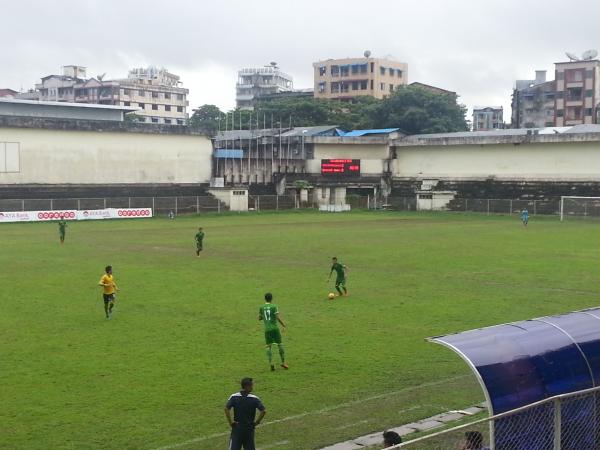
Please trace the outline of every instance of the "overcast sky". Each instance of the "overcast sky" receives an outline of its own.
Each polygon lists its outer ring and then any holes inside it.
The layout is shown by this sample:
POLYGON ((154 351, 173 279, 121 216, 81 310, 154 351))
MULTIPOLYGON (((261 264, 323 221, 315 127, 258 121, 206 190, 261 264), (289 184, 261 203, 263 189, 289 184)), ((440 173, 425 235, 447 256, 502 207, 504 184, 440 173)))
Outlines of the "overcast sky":
POLYGON ((44 75, 60 72, 61 66, 71 64, 88 66, 88 77, 107 72, 107 79, 125 77, 129 68, 150 65, 162 66, 181 76, 184 86, 190 89, 190 107, 212 102, 225 109, 234 107, 236 71, 242 67, 263 65, 275 60, 285 72, 293 75, 296 88, 312 87, 312 63, 322 59, 361 56, 367 48, 377 57, 389 56, 409 64, 409 82, 418 81, 456 91, 465 105, 497 104, 505 107, 505 121, 509 121, 511 89, 515 79, 531 79, 536 69, 547 69, 553 79, 553 63, 565 60, 564 51, 580 52, 600 46, 597 29, 600 16, 600 2, 596 0, 416 0, 244 0, 161 0, 76 0, 35 1, 31 0, 0 0, 0 88, 29 89, 44 75))

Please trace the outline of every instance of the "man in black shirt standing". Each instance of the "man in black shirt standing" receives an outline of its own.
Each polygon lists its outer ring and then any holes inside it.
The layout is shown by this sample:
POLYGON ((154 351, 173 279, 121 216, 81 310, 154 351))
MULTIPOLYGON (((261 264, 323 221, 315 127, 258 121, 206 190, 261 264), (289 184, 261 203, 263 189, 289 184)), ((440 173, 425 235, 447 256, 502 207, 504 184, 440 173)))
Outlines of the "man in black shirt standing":
POLYGON ((241 386, 242 390, 231 395, 225 406, 225 414, 229 424, 232 429, 231 433, 229 450, 255 450, 254 435, 254 430, 256 426, 260 424, 266 414, 266 410, 259 397, 251 394, 253 387, 253 382, 252 378, 245 378, 241 380, 241 386), (233 407, 234 413, 232 420, 230 411, 233 407), (256 419, 256 410, 260 411, 258 419, 256 419))

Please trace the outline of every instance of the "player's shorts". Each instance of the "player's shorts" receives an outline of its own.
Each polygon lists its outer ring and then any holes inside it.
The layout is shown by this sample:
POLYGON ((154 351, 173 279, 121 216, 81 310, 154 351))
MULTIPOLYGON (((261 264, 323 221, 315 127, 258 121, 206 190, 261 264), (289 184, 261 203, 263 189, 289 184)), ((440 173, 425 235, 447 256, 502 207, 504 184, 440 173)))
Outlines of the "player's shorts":
POLYGON ((346 281, 344 277, 343 279, 336 279, 335 287, 336 286, 344 286, 346 285, 346 281))
POLYGON ((203 244, 202 242, 198 242, 197 241, 196 246, 198 250, 202 250, 203 248, 203 244))
POLYGON ((105 303, 107 303, 111 302, 115 300, 115 296, 114 293, 112 294, 103 294, 103 298, 105 303))
POLYGON ((281 344, 282 340, 280 330, 278 329, 272 329, 274 330, 265 331, 265 340, 267 345, 276 344, 281 344))

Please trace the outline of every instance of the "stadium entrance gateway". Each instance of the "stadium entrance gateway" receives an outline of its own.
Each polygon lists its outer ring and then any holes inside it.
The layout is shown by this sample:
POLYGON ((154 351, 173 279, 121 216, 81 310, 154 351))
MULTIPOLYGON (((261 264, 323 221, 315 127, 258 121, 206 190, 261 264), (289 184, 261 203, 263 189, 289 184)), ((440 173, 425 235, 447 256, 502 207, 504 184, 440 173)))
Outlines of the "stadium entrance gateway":
MULTIPOLYGON (((494 415, 506 412, 563 394, 573 393, 600 386, 600 307, 561 315, 545 317, 469 331, 451 335, 429 338, 428 341, 444 345, 457 353, 472 369, 484 392, 490 414, 494 415)), ((530 410, 517 413, 498 423, 490 420, 490 446, 491 450, 534 449, 592 450, 600 448, 600 403, 596 395, 573 404, 543 405, 545 409, 533 419, 530 410), (570 433, 565 430, 583 430, 583 432, 570 433)))

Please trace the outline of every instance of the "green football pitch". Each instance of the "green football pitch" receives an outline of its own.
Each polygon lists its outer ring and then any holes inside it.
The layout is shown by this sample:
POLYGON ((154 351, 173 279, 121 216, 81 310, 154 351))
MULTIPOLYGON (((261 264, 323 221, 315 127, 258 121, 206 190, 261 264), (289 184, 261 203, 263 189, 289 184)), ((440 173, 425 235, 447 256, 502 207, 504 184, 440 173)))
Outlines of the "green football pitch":
POLYGON ((480 402, 484 397, 465 364, 447 349, 425 342, 426 337, 599 305, 600 223, 591 221, 560 222, 555 218, 534 218, 526 230, 516 217, 488 217, 479 215, 360 212, 337 214, 294 212, 136 220, 69 223, 65 245, 59 245, 56 223, 0 225, 0 447, 4 449, 226 449, 227 429, 222 407, 243 376, 252 376, 269 413, 257 431, 257 445, 264 449, 310 449, 480 402), (283 335, 290 370, 269 371, 263 344, 263 327, 256 317, 265 292, 272 292, 288 329, 283 335), (115 279, 121 290, 113 319, 105 321, 98 282, 106 264, 113 264, 115 279), (350 267, 348 286, 352 296, 331 301, 326 296, 334 287, 326 282, 332 255, 350 267), (194 235, 199 224, 206 229, 205 249, 200 258, 195 257, 194 235))

